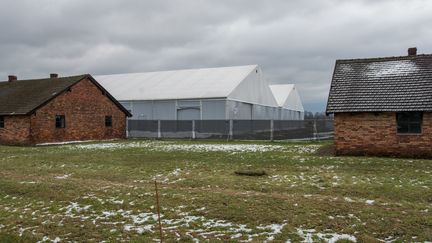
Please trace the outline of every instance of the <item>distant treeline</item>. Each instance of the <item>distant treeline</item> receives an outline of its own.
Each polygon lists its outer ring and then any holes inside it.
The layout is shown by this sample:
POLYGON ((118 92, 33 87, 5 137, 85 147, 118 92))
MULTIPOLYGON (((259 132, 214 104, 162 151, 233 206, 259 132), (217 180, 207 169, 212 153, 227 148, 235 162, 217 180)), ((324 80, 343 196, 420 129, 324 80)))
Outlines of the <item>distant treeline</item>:
POLYGON ((333 118, 333 114, 331 114, 327 116, 325 112, 314 112, 316 113, 309 111, 305 111, 305 113, 304 118, 307 119, 331 119, 333 118))

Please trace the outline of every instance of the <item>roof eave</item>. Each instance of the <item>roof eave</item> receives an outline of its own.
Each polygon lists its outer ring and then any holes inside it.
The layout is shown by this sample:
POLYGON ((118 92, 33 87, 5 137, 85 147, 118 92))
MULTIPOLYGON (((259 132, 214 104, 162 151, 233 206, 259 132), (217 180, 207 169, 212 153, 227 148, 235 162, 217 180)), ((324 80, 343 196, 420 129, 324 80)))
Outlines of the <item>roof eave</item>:
POLYGON ((18 113, 15 112, 11 113, 0 113, 0 116, 17 116, 28 115, 32 113, 18 113))
MULTIPOLYGON (((124 112, 127 117, 132 117, 132 114, 116 99, 100 84, 89 74, 86 74, 84 78, 87 78, 93 83, 106 94, 107 97, 113 102, 124 112)), ((78 81, 78 82, 82 80, 82 79, 78 81)))

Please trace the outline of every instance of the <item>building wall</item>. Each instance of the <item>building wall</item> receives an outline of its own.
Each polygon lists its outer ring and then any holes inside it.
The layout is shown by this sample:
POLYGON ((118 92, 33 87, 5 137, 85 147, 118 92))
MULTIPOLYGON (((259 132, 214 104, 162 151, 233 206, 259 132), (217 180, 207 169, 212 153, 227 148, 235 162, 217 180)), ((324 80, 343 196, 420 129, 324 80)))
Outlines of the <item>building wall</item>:
POLYGON ((71 90, 60 95, 30 116, 31 130, 31 138, 33 143, 55 142, 81 140, 92 140, 122 138, 126 137, 126 115, 106 96, 90 81, 86 79, 71 87, 71 90), (66 128, 55 128, 55 115, 65 115, 66 124, 66 128), (112 127, 105 127, 105 116, 112 116, 112 127))
POLYGON ((334 117, 335 137, 335 147, 337 155, 379 155, 402 156, 412 156, 416 157, 425 156, 429 157, 432 156, 432 113, 424 113, 423 118, 422 134, 397 134, 396 114, 393 112, 386 112, 384 113, 336 113, 334 117))
POLYGON ((0 128, 0 144, 30 144, 30 116, 4 116, 4 120, 5 124, 4 128, 0 128))
POLYGON ((227 114, 226 116, 228 120, 251 120, 252 118, 252 111, 253 107, 252 104, 245 103, 237 101, 227 100, 226 106, 226 110, 227 114))
POLYGON ((278 107, 272 107, 231 100, 221 99, 196 99, 194 100, 172 100, 150 101, 121 101, 121 103, 126 109, 130 110, 133 115, 131 119, 140 120, 231 120, 281 120, 303 120, 303 112, 289 110, 278 107))
POLYGON ((202 120, 225 120, 226 118, 226 100, 202 100, 201 105, 202 103, 202 120))

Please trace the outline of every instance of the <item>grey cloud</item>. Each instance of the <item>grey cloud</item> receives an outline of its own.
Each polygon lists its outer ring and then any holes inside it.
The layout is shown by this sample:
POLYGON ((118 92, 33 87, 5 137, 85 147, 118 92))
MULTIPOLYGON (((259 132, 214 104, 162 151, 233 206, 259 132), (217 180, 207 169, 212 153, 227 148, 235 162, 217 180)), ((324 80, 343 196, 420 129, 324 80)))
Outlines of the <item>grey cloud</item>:
POLYGON ((343 0, 297 1, 275 0, 269 1, 247 0, 215 1, 166 0, 152 1, 131 0, 127 1, 113 0, 98 1, 70 0, 9 1, 3 0, 0 4, 0 78, 12 73, 24 78, 45 76, 52 71, 65 75, 81 73, 106 74, 128 72, 137 72, 172 69, 251 64, 260 64, 269 80, 274 83, 297 83, 307 109, 317 110, 324 107, 335 60, 341 58, 405 55, 407 47, 418 46, 420 53, 432 53, 432 30, 429 25, 432 21, 432 2, 423 0, 403 1, 379 1, 369 0, 347 1, 343 0))

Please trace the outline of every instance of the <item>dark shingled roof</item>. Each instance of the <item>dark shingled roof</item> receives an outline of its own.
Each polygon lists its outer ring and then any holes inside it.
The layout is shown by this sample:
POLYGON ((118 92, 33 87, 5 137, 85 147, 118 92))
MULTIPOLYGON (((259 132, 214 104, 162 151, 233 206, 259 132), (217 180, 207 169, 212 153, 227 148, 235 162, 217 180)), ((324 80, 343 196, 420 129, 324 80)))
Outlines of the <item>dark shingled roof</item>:
POLYGON ((95 84, 100 89, 106 93, 107 95, 126 115, 131 116, 131 114, 116 100, 99 84, 94 79, 91 75, 87 74, 74 76, 54 78, 36 79, 29 80, 5 81, 0 82, 0 115, 25 115, 30 114, 56 97, 67 90, 72 86, 85 78, 87 78, 95 84))
POLYGON ((327 105, 326 113, 351 112, 408 111, 432 111, 432 55, 417 55, 411 56, 362 59, 338 60, 336 62, 327 105))

